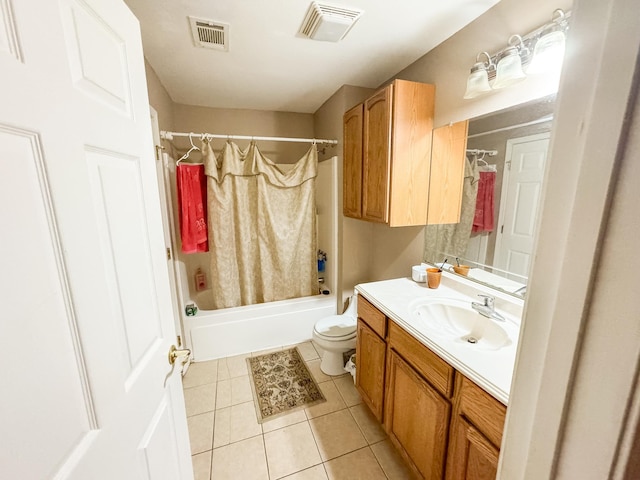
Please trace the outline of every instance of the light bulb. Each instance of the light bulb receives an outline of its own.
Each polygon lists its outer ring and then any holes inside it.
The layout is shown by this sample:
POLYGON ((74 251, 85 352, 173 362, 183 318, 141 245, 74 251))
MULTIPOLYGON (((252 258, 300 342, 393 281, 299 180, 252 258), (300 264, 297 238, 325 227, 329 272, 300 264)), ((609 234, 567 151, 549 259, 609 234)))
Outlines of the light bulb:
POLYGON ((561 69, 564 56, 565 44, 565 36, 563 32, 559 30, 555 30, 540 37, 535 46, 532 60, 527 69, 527 73, 532 74, 538 74, 553 71, 557 72, 561 69))

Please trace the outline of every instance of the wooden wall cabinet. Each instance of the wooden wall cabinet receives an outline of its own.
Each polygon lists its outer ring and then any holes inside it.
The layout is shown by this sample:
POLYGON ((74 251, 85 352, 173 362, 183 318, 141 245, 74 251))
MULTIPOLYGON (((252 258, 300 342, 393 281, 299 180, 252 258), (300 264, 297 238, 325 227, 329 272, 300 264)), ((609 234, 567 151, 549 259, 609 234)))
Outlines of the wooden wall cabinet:
POLYGON ((433 129, 433 135, 427 220, 429 225, 456 223, 460 222, 466 158, 466 151, 468 128, 468 120, 433 129))
POLYGON ((503 405, 452 367, 360 296, 358 300, 358 312, 356 385, 364 400, 376 417, 381 421, 391 441, 417 478, 432 480, 495 480, 506 409, 503 405))
POLYGON ((356 218, 362 218, 362 163, 364 104, 359 104, 345 113, 343 118, 344 126, 343 178, 343 211, 345 216, 356 218))
POLYGON ((344 118, 344 169, 343 173, 344 201, 343 212, 345 216, 397 226, 425 225, 427 221, 427 211, 435 89, 433 85, 401 80, 395 80, 361 104, 346 112, 344 118))

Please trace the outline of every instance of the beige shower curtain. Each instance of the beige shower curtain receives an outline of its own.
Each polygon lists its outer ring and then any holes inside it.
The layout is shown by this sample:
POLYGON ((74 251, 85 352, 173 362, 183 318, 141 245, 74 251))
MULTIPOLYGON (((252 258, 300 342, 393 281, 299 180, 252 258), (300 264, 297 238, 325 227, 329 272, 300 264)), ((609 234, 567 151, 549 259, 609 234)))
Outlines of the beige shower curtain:
POLYGON ((225 308, 318 294, 316 233, 315 224, 315 178, 317 174, 317 150, 315 145, 299 160, 291 171, 283 174, 272 161, 264 157, 253 142, 243 151, 234 142, 227 142, 218 161, 208 141, 204 141, 202 150, 207 178, 209 244, 212 288, 215 308, 225 308))
POLYGON ((425 240, 424 259, 431 263, 441 263, 447 255, 451 263, 455 257, 462 257, 466 252, 471 232, 475 211, 479 177, 479 172, 477 162, 477 157, 473 157, 471 162, 465 160, 465 166, 463 190, 460 222, 455 224, 430 225, 425 228, 425 240))

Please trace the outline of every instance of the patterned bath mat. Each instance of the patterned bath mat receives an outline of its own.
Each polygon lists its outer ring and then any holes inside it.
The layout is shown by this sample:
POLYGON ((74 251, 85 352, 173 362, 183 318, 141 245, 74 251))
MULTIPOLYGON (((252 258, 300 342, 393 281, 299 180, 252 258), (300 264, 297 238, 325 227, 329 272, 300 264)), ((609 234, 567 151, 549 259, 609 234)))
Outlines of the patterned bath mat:
POLYGON ((326 401, 317 384, 312 377, 297 348, 292 348, 285 350, 266 354, 255 357, 247 358, 255 404, 259 423, 272 419, 296 409, 309 406, 326 401))

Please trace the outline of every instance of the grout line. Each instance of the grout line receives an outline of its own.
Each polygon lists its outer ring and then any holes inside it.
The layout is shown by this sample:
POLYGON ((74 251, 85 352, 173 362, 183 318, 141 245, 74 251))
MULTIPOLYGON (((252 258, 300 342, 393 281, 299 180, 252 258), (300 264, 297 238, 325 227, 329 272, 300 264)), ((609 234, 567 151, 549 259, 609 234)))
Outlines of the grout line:
POLYGON ((209 480, 213 480, 213 460, 214 456, 213 453, 213 449, 212 447, 211 454, 209 469, 209 480))
POLYGON ((212 459, 213 457, 213 453, 214 439, 215 433, 216 419, 215 410, 213 415, 212 422, 212 426, 211 443, 212 459))
POLYGON ((325 465, 325 462, 324 462, 322 463, 321 463, 323 470, 324 468, 325 475, 327 478, 328 480, 329 476, 327 469, 325 465))
POLYGON ((265 459, 265 463, 267 471, 267 476, 270 480, 271 478, 271 474, 269 468, 269 463, 267 454, 266 449, 266 442, 264 437, 264 433, 260 436, 262 437, 263 449, 265 459))
MULTIPOLYGON (((371 451, 373 456, 380 468, 383 473, 384 476, 388 479, 390 478, 374 451, 370 446, 375 444, 370 444, 369 447, 371 451)), ((384 442, 387 439, 374 443, 376 444, 384 442)), ((393 445, 392 448, 394 448, 393 445)))

